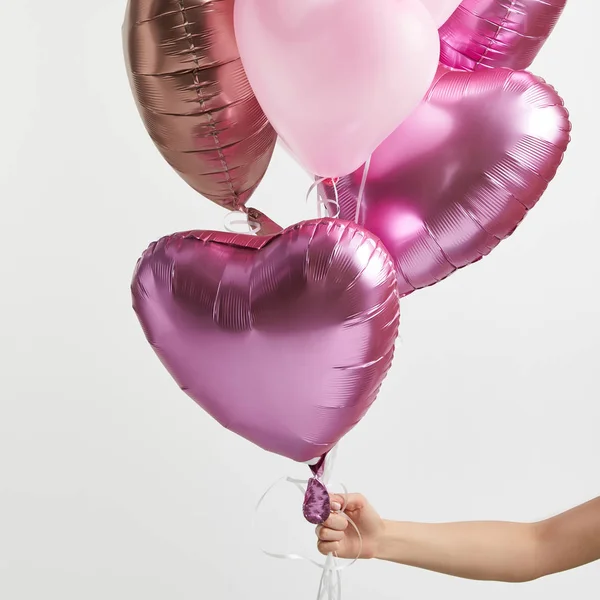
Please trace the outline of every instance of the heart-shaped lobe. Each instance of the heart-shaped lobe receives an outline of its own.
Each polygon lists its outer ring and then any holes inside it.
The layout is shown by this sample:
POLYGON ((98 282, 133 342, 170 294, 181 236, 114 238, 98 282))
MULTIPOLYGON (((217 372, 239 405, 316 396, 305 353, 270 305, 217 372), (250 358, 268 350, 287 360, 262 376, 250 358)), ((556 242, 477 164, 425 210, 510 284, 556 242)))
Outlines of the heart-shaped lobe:
POLYGON ((132 282, 133 305, 151 346, 182 389, 222 425, 267 450, 304 462, 326 454, 364 415, 374 400, 392 361, 399 320, 399 308, 393 261, 382 243, 360 226, 330 218, 301 223, 270 237, 199 231, 175 234, 152 244, 139 261, 132 282))
MULTIPOLYGON (((382 240, 397 261, 399 292, 403 295, 432 284, 487 254, 512 232, 538 200, 555 174, 569 142, 570 123, 561 99, 552 87, 530 73, 500 69, 470 72, 453 71, 441 65, 436 81, 421 105, 373 154, 358 221, 382 240)), ((361 169, 337 182, 341 217, 350 221, 356 218, 357 198, 363 174, 361 169)), ((320 187, 330 201, 336 200, 332 184, 320 187)))
POLYGON ((566 0, 465 0, 440 29, 441 47, 441 62, 451 67, 467 70, 506 67, 518 70, 526 69, 530 66, 552 32, 566 4, 566 0))

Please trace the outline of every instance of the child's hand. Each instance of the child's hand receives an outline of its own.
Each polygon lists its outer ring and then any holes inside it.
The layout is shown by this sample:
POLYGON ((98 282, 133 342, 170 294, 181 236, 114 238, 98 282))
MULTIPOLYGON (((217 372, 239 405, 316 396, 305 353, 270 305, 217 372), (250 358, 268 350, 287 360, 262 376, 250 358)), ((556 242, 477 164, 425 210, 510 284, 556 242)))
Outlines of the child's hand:
POLYGON ((332 513, 325 523, 317 527, 318 545, 319 551, 325 555, 332 553, 341 558, 356 559, 360 554, 360 558, 374 558, 377 553, 378 545, 384 529, 384 522, 375 510, 361 494, 349 494, 346 499, 345 512, 357 527, 362 538, 362 551, 360 544, 360 539, 355 529, 344 515, 339 512, 344 505, 344 497, 337 495, 331 495, 331 501, 332 513))

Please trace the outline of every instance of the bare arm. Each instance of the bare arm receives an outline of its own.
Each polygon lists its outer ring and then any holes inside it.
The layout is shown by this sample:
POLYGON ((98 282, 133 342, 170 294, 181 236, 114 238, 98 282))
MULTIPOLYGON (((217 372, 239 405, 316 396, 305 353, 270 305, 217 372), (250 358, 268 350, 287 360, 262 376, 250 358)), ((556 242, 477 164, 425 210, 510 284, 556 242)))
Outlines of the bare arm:
POLYGON ((535 523, 483 522, 432 524, 385 522, 384 532, 378 545, 377 558, 471 579, 517 582, 527 581, 561 571, 572 569, 600 558, 600 497, 587 503, 547 520, 535 523))
POLYGON ((385 532, 378 546, 376 558, 469 579, 519 582, 534 579, 537 575, 537 552, 534 526, 525 524, 493 522, 477 522, 430 524, 386 521, 385 532))
POLYGON ((362 533, 362 546, 355 532, 341 514, 335 514, 318 530, 320 550, 324 553, 335 552, 341 557, 354 558, 361 549, 363 558, 377 558, 464 578, 513 582, 527 581, 580 566, 600 558, 600 497, 552 518, 536 523, 478 522, 435 524, 383 521, 361 495, 350 495, 347 511, 362 533))

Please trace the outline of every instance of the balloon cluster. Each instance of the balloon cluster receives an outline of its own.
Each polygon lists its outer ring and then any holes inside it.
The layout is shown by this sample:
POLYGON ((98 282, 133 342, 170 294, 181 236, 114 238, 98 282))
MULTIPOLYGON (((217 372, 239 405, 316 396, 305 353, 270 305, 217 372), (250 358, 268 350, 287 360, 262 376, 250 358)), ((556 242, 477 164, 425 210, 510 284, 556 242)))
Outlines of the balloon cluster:
MULTIPOLYGON (((377 0, 377 6, 366 0, 129 0, 124 30, 126 63, 133 93, 146 128, 165 159, 198 193, 230 210, 239 211, 263 228, 259 236, 209 231, 191 231, 168 236, 151 245, 137 264, 132 284, 133 304, 148 340, 177 383, 219 423, 265 449, 310 465, 318 475, 328 452, 367 413, 391 365, 399 321, 399 297, 435 283, 485 255, 512 232, 539 199, 556 172, 569 142, 569 116, 554 88, 526 71, 556 24, 567 0, 377 0), (302 166, 315 176, 322 200, 335 207, 329 217, 281 228, 246 204, 268 168, 277 135, 302 166)), ((324 520, 330 508, 326 505, 304 507, 308 519, 324 520)))

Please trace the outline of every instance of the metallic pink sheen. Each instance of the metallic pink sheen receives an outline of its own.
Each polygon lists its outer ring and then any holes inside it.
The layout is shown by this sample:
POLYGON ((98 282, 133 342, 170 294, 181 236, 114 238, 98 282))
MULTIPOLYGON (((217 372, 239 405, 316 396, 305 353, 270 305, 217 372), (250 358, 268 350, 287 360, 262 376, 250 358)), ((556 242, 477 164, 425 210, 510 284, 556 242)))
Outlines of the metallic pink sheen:
POLYGON ((338 220, 325 219, 300 223, 268 238, 206 231, 179 232, 152 244, 139 261, 132 283, 133 305, 151 346, 182 389, 224 426, 269 451, 303 462, 325 455, 364 415, 374 400, 392 361, 399 320, 399 306, 393 261, 380 241, 359 226, 338 220))
POLYGON ((442 42, 441 62, 449 66, 466 70, 476 70, 485 68, 508 67, 514 69, 525 69, 530 66, 554 28, 566 4, 566 0, 465 0, 439 31, 442 42))
MULTIPOLYGON (((403 295, 436 282, 487 254, 513 231, 538 200, 555 174, 569 142, 570 122, 562 101, 553 88, 533 74, 502 69, 468 72, 454 71, 441 66, 435 83, 422 104, 373 154, 358 221, 382 240, 397 261, 399 292, 403 295)), ((358 193, 363 173, 363 168, 337 182, 342 219, 355 220, 358 193)), ((320 187, 329 200, 335 199, 331 183, 320 187)))
POLYGON ((321 481, 316 478, 311 478, 308 482, 303 504, 303 515, 308 522, 316 525, 324 523, 329 517, 331 513, 331 506, 330 497, 326 487, 321 481))

